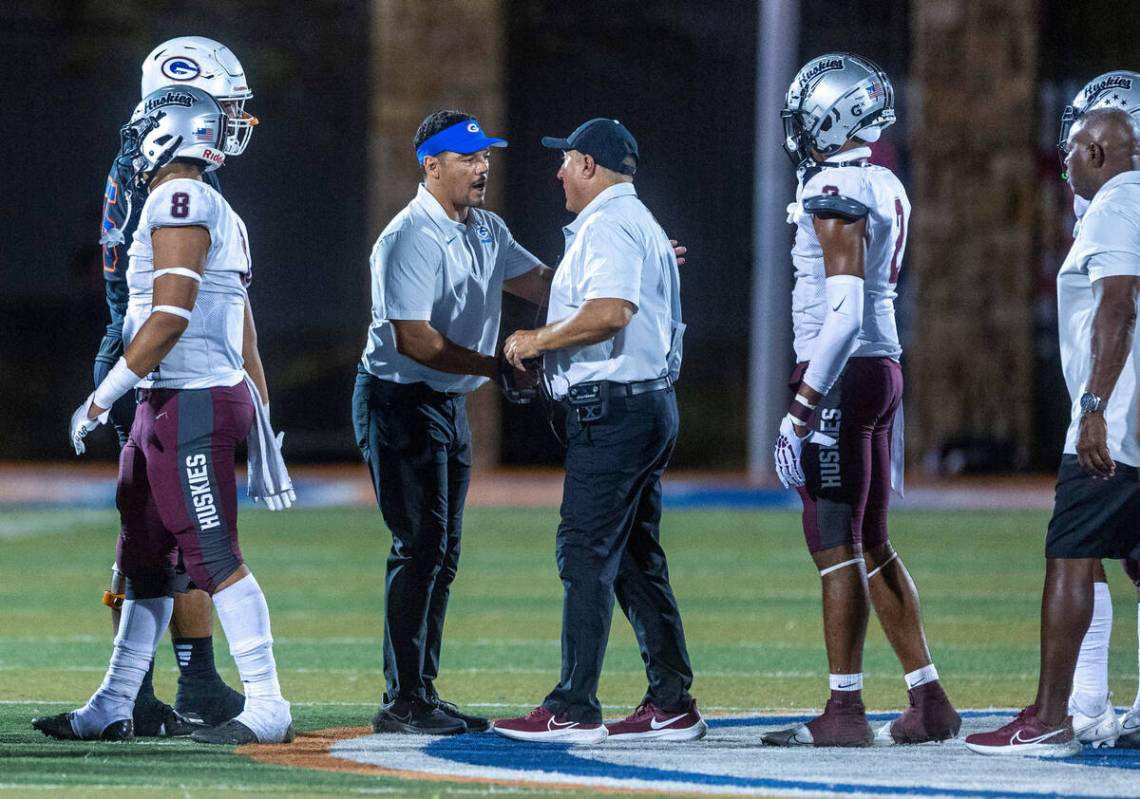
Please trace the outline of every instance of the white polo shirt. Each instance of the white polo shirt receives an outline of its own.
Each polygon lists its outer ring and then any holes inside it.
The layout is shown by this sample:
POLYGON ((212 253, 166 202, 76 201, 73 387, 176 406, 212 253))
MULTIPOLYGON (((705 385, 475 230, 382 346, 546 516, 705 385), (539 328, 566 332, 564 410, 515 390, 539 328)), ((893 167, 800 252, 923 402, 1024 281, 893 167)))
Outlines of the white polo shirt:
POLYGON ((488 355, 494 355, 500 326, 503 282, 539 267, 541 261, 515 242, 503 220, 494 213, 474 208, 469 209, 466 223, 452 221, 432 194, 421 184, 414 199, 387 225, 374 246, 370 260, 372 303, 372 320, 362 360, 365 369, 375 377, 399 383, 423 382, 438 391, 468 393, 487 381, 486 377, 445 373, 432 369, 398 352, 390 320, 427 320, 433 328, 457 345, 488 355))
MULTIPOLYGON (((1072 402, 1071 419, 1063 452, 1075 455, 1079 436, 1080 414, 1079 402, 1091 373, 1092 325, 1096 309, 1093 286, 1096 281, 1113 276, 1140 276, 1140 171, 1130 171, 1113 177, 1097 192, 1079 223, 1074 243, 1057 276, 1059 335, 1063 371, 1072 402)), ((1131 356, 1122 370, 1105 409, 1110 454, 1115 461, 1131 466, 1140 466, 1140 446, 1137 442, 1137 367, 1140 363, 1140 335, 1134 335, 1131 356)))
MULTIPOLYGON (((679 277, 675 254, 665 232, 638 197, 632 183, 618 183, 599 193, 564 230, 566 249, 552 281, 548 317, 550 323, 571 317, 586 301, 606 298, 627 300, 637 308, 631 322, 611 339, 597 344, 551 351, 544 358, 555 396, 564 397, 570 385, 591 381, 635 382, 659 378, 669 374, 668 358, 673 343, 674 320, 680 328, 679 277)), ((681 331, 677 332, 678 359, 681 331)))

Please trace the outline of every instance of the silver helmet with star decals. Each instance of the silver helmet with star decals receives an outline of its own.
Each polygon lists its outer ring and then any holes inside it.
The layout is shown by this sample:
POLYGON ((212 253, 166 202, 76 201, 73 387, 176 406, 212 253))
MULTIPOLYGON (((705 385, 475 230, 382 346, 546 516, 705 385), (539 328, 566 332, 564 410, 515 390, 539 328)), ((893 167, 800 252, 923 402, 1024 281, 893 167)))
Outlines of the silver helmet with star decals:
POLYGON ((1072 125, 1084 114, 1090 110, 1106 108, 1120 108, 1135 117, 1140 117, 1140 73, 1124 70, 1115 70, 1098 76, 1085 85, 1064 110, 1061 120, 1061 126, 1058 146, 1064 154, 1072 125))
POLYGON ((851 138, 863 132, 867 140, 876 140, 878 131, 895 123, 893 86, 884 71, 869 59, 851 53, 837 52, 822 55, 806 63, 794 77, 788 90, 782 114, 785 134, 784 148, 797 168, 813 159, 812 150, 823 156, 833 154, 851 138))

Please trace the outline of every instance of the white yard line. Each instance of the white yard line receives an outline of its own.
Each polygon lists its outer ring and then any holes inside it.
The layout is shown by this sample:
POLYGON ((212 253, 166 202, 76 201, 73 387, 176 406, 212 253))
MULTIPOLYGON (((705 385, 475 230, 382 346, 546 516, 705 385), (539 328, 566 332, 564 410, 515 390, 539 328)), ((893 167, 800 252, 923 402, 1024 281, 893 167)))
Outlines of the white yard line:
POLYGON ((105 514, 99 511, 20 511, 18 512, 5 512, 0 519, 0 539, 14 539, 45 535, 70 534, 90 525, 103 523, 105 514))

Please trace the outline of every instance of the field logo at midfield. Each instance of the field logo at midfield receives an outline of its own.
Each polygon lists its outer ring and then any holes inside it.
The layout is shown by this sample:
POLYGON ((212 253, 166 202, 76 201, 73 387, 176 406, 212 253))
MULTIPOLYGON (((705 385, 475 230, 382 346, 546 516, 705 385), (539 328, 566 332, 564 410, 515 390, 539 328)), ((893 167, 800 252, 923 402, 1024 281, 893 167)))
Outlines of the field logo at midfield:
MULTIPOLYGON (((593 793, 636 792, 746 796, 766 796, 953 797, 957 799, 1042 799, 1060 797, 1136 797, 1140 776, 1140 750, 1087 748, 1080 756, 1065 760, 980 756, 967 751, 961 738, 941 744, 902 747, 882 746, 859 750, 761 747, 760 733, 809 718, 786 716, 710 718, 710 733, 703 741, 687 744, 610 742, 589 746, 520 743, 489 733, 437 738, 391 735, 365 735, 337 740, 327 747, 329 764, 316 766, 397 776, 409 779, 507 785, 559 790, 580 789, 593 793)), ((1007 722, 1014 713, 990 710, 965 712, 962 736, 1007 722)), ((875 727, 887 723, 897 713, 868 714, 875 727)))

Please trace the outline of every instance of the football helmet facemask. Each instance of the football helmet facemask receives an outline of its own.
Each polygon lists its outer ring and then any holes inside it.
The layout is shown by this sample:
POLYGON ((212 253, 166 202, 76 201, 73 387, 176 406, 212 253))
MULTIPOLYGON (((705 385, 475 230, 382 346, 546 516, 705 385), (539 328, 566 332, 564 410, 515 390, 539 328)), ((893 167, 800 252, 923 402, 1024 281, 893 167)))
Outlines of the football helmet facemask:
POLYGON ((247 147, 258 119, 245 111, 245 102, 253 97, 240 62, 228 47, 212 39, 196 36, 183 36, 162 43, 147 56, 142 65, 141 93, 144 98, 163 86, 196 87, 212 95, 221 105, 227 116, 223 152, 230 156, 240 155, 247 147))
POLYGON ((203 90, 192 86, 164 86, 143 98, 136 108, 130 121, 120 129, 122 142, 120 158, 130 161, 132 177, 131 184, 148 186, 156 171, 176 158, 188 159, 199 163, 205 172, 215 170, 224 163, 226 155, 221 148, 226 135, 227 116, 216 99, 203 90))
POLYGON ((823 156, 831 155, 862 130, 868 140, 877 140, 879 131, 895 122, 893 86, 884 71, 869 59, 851 53, 837 52, 825 54, 813 59, 803 66, 792 80, 781 115, 785 134, 784 149, 798 168, 813 160, 812 150, 823 156))

